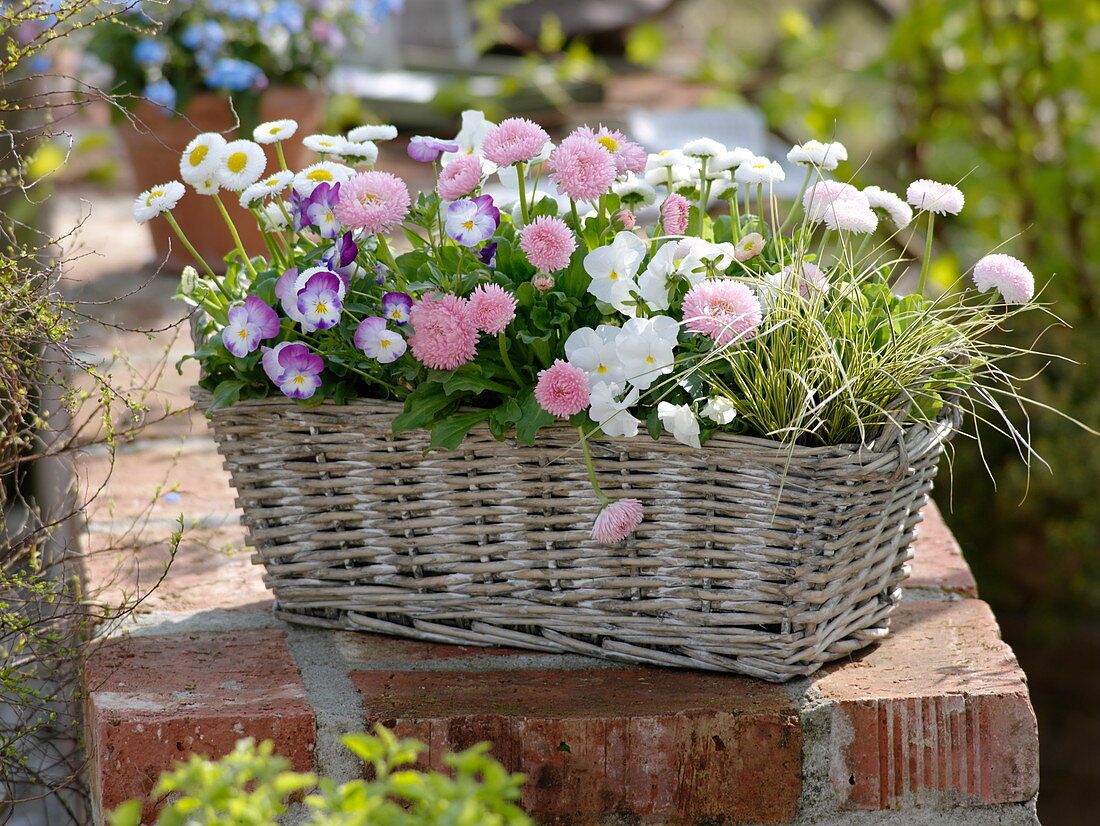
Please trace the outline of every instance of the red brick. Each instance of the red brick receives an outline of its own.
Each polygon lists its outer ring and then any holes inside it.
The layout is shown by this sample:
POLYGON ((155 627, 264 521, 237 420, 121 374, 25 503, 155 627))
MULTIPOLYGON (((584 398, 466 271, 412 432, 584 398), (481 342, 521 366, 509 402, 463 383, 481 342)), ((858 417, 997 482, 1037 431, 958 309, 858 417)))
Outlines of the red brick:
POLYGON ((86 730, 89 734, 93 793, 98 805, 108 810, 131 798, 146 799, 144 817, 152 818, 157 802, 147 798, 160 772, 192 753, 218 757, 228 753, 239 739, 273 740, 277 752, 290 760, 298 771, 312 770, 316 723, 298 671, 289 654, 284 631, 254 630, 225 635, 209 633, 123 638, 107 641, 95 650, 86 666, 85 679, 88 692, 86 730))
POLYGON ((977 597, 977 585, 957 542, 946 525, 936 504, 930 500, 924 510, 924 520, 919 527, 919 535, 914 545, 914 558, 911 564, 912 570, 910 576, 902 586, 938 588, 952 594, 970 597, 977 597))
POLYGON ((801 787, 801 732, 795 706, 781 687, 743 678, 662 669, 610 668, 583 670, 353 672, 351 676, 363 696, 369 725, 379 722, 429 744, 426 764, 439 769, 442 754, 485 741, 493 742, 493 754, 511 770, 527 774, 521 805, 539 822, 592 823, 616 812, 664 823, 695 823, 708 819, 729 823, 777 823, 792 818, 801 787))
POLYGON ((978 600, 902 603, 894 613, 892 637, 854 661, 826 667, 812 682, 819 696, 834 703, 831 782, 837 795, 853 809, 891 809, 914 805, 1011 803, 1030 799, 1038 789, 1038 743, 1036 723, 1024 675, 1010 649, 1002 640, 990 607, 978 600))

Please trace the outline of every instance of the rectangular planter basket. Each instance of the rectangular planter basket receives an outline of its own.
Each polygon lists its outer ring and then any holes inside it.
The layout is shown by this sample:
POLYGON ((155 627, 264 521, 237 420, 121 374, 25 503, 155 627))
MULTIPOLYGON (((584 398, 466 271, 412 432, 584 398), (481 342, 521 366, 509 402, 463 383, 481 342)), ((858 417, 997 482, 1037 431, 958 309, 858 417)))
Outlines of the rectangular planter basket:
MULTIPOLYGON (((611 498, 636 497, 645 504, 645 519, 632 538, 614 547, 591 541, 588 535, 597 507, 572 428, 542 430, 536 448, 496 440, 481 426, 456 450, 429 452, 427 431, 390 434, 399 403, 364 400, 306 409, 282 398, 245 401, 213 412, 209 421, 235 487, 257 563, 264 564, 279 616, 291 622, 381 633, 445 643, 506 646, 590 655, 621 661, 744 673, 776 682, 806 675, 885 636, 938 460, 958 421, 954 411, 932 427, 912 426, 873 447, 791 448, 766 440, 717 433, 703 449, 691 449, 668 438, 602 439, 591 446, 600 483, 611 498)), ((204 409, 209 395, 196 388, 193 398, 204 409)))

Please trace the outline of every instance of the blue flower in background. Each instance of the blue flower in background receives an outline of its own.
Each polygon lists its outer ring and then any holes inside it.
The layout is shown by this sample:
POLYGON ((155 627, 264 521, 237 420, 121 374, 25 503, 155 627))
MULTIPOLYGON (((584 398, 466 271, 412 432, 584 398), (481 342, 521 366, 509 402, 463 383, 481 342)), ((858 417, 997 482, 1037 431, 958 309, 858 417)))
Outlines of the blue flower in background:
POLYGON ((234 58, 222 58, 215 61, 205 75, 204 81, 208 87, 223 89, 230 91, 243 91, 256 87, 262 87, 266 85, 267 78, 259 67, 250 62, 234 58))
POLYGON ((194 23, 187 26, 181 34, 180 41, 185 47, 194 51, 215 52, 221 49, 225 41, 225 33, 221 26, 215 21, 207 21, 202 23, 194 23))
POLYGON ((304 12, 299 4, 290 0, 280 0, 273 9, 264 16, 262 25, 266 27, 277 27, 282 28, 293 34, 299 33, 304 29, 305 23, 304 12))
POLYGON ((253 0, 238 0, 238 2, 231 3, 224 11, 230 19, 239 21, 244 20, 251 21, 255 21, 259 19, 261 15, 261 10, 259 4, 253 0))
POLYGON ((353 13, 360 17, 373 23, 379 23, 389 16, 403 9, 404 0, 354 0, 352 7, 353 13))
POLYGON ((161 66, 167 58, 167 49, 165 45, 157 40, 147 38, 138 41, 134 46, 132 56, 137 63, 144 66, 161 66))
POLYGON ((143 94, 150 101, 167 109, 174 109, 177 99, 177 93, 173 86, 166 80, 161 80, 148 84, 145 88, 143 94))

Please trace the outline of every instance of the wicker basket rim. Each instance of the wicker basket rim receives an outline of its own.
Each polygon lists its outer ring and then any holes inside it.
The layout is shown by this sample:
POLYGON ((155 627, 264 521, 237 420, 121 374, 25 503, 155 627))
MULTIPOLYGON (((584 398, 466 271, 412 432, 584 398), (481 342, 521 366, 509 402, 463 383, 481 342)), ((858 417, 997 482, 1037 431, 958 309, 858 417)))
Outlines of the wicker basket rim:
MULTIPOLYGON (((875 450, 869 444, 843 443, 838 445, 816 446, 793 445, 776 440, 721 432, 716 432, 699 451, 708 452, 710 448, 751 450, 785 454, 790 458, 804 459, 849 457, 862 462, 870 461, 896 452, 896 446, 888 446, 883 450, 875 450)), ((403 411, 403 405, 398 401, 358 398, 339 404, 327 401, 315 407, 303 408, 287 398, 269 396, 264 398, 247 399, 236 402, 233 407, 261 408, 268 407, 309 412, 319 411, 333 413, 351 408, 382 408, 396 415, 403 411)), ((936 441, 947 441, 958 427, 959 410, 952 406, 945 409, 936 420, 935 429, 936 441)), ((197 406, 207 407, 212 398, 210 392, 196 385, 191 387, 191 397, 197 406)), ((638 444, 631 438, 602 436, 591 441, 595 444, 638 444)), ((914 423, 902 428, 903 441, 908 441, 918 431, 929 429, 924 424, 914 423)), ((694 449, 675 441, 668 433, 662 433, 660 438, 652 441, 685 450, 694 449)), ((575 429, 567 426, 551 426, 542 429, 569 435, 575 439, 575 429)), ((481 423, 470 431, 487 430, 487 425, 481 423)))

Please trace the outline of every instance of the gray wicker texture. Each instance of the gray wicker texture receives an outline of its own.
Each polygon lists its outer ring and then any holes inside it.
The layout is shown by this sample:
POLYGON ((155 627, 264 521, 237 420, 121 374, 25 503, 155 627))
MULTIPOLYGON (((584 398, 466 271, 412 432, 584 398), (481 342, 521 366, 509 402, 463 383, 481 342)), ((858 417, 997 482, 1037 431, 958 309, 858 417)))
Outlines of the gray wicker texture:
MULTIPOLYGON (((640 498, 647 515, 633 537, 614 547, 587 538, 597 507, 572 428, 542 430, 535 448, 494 440, 486 429, 476 429, 457 450, 428 452, 427 432, 390 433, 397 403, 364 400, 307 409, 281 399, 248 400, 213 412, 210 421, 267 584, 276 595, 278 615, 291 622, 382 633, 438 642, 576 652, 620 661, 737 672, 778 682, 805 675, 886 635, 924 503, 943 447, 958 422, 952 414, 935 427, 898 428, 877 447, 789 448, 767 440, 718 434, 700 451, 663 438, 603 439, 591 445, 599 478, 609 496, 640 498)), ((206 408, 210 397, 196 388, 195 402, 206 408)))

